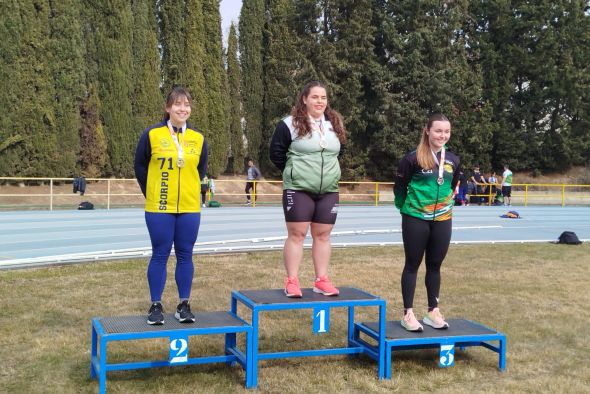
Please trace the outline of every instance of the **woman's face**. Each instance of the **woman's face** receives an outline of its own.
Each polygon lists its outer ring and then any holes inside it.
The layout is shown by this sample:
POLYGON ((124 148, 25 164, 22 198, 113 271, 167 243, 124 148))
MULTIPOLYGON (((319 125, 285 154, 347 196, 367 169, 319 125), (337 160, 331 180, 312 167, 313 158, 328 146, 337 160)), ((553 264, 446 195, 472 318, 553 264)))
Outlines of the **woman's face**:
POLYGON ((170 116, 170 120, 172 124, 178 127, 182 126, 185 124, 191 113, 191 104, 186 96, 180 96, 173 102, 171 106, 166 107, 166 111, 170 116))
POLYGON ((328 103, 326 90, 322 87, 316 86, 311 88, 308 96, 304 97, 303 101, 306 106, 307 112, 312 118, 317 119, 321 118, 326 108, 328 103))
POLYGON ((430 146, 433 150, 438 151, 447 143, 450 138, 451 132, 451 126, 449 121, 434 121, 431 127, 427 132, 430 146))

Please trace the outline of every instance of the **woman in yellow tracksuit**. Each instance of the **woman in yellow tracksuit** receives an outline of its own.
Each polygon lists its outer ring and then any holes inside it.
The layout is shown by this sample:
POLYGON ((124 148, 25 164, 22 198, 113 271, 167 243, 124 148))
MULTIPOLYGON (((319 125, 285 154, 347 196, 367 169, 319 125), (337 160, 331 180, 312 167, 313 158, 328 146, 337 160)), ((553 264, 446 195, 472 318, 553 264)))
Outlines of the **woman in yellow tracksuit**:
POLYGON ((200 223, 200 179, 205 176, 207 164, 207 144, 202 134, 187 123, 191 110, 192 100, 188 91, 181 87, 174 87, 166 98, 165 116, 163 121, 146 129, 140 137, 136 150, 134 167, 137 180, 146 199, 145 210, 145 218, 152 245, 152 256, 148 266, 147 275, 151 298, 151 306, 148 313, 148 324, 159 325, 164 323, 163 309, 161 299, 166 280, 166 266, 173 243, 177 262, 175 275, 180 301, 174 316, 181 322, 194 322, 195 318, 190 309, 189 299, 194 271, 192 255, 200 223))

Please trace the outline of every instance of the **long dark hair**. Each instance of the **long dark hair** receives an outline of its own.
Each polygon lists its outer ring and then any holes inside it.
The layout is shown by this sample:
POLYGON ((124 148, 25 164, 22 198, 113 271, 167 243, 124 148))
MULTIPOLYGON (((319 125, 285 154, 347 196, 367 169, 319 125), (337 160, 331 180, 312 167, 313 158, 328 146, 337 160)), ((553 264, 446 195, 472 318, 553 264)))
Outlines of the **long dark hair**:
POLYGON ((164 113, 163 120, 168 121, 170 117, 166 109, 172 106, 177 99, 181 97, 186 97, 192 107, 192 98, 190 94, 187 89, 182 86, 174 86, 167 95, 165 104, 164 109, 164 113))
MULTIPOLYGON (((292 122, 294 127, 297 131, 299 137, 307 136, 312 132, 306 105, 303 100, 309 96, 311 88, 320 87, 327 91, 325 85, 318 81, 311 81, 306 84, 298 96, 296 102, 291 111, 291 113, 293 120, 292 122)), ((328 103, 324 113, 326 117, 331 123, 336 134, 339 140, 343 145, 346 141, 346 132, 343 123, 342 117, 338 112, 331 108, 328 103)))

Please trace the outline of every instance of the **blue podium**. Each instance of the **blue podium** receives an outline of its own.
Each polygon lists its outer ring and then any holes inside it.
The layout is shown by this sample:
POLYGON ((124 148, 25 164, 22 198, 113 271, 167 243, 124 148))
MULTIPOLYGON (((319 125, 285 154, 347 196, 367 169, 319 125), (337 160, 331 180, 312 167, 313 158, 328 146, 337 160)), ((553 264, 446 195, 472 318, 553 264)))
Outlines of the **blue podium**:
MULTIPOLYGON (((497 353, 499 358, 498 366, 501 371, 505 370, 506 360, 506 335, 478 323, 463 319, 448 319, 450 328, 446 329, 435 329, 423 324, 424 332, 408 332, 401 325, 399 321, 387 321, 386 326, 386 333, 384 359, 385 379, 391 379, 391 364, 392 350, 408 350, 428 348, 439 348, 439 367, 449 367, 454 365, 455 348, 458 347, 463 350, 467 347, 474 346, 481 346, 497 353)), ((380 334, 382 325, 378 322, 365 322, 355 324, 354 331, 354 341, 374 351, 366 353, 374 358, 375 352, 382 340, 380 334), (369 343, 359 336, 363 333, 379 343, 378 345, 369 343)))
MULTIPOLYGON (((251 355, 249 359, 251 372, 250 376, 251 380, 247 383, 247 387, 256 387, 258 366, 260 360, 298 357, 317 356, 363 354, 367 354, 378 362, 378 378, 385 378, 385 336, 378 333, 385 333, 385 324, 386 318, 385 309, 386 305, 385 300, 356 288, 341 287, 339 296, 326 296, 314 293, 310 288, 302 289, 303 298, 286 298, 283 289, 261 290, 249 290, 233 291, 231 301, 231 313, 238 316, 238 302, 251 310, 251 324, 252 328, 251 355), (262 312, 280 311, 298 309, 313 309, 313 332, 318 333, 327 332, 329 328, 330 308, 348 308, 348 334, 346 347, 317 349, 295 351, 264 353, 259 353, 259 317, 262 312), (355 311, 356 307, 378 307, 378 315, 377 329, 375 337, 379 346, 373 347, 364 346, 354 334, 355 320, 355 311)), ((240 352, 235 343, 229 343, 227 351, 240 352)))
POLYGON ((165 314, 165 325, 151 326, 146 323, 146 316, 132 316, 97 318, 92 319, 92 333, 90 375, 92 379, 99 379, 99 390, 101 394, 106 392, 106 372, 123 370, 225 362, 229 364, 238 363, 245 369, 246 388, 250 388, 247 383, 252 380, 251 364, 248 360, 251 356, 252 326, 234 314, 224 311, 195 313, 196 322, 188 324, 179 323, 172 314, 165 314), (112 341, 140 340, 151 338, 169 338, 169 349, 170 353, 169 360, 133 362, 113 364, 107 363, 107 344, 112 341), (189 358, 188 338, 191 336, 225 334, 225 355, 189 358), (235 347, 237 333, 244 333, 246 337, 246 349, 244 353, 235 347))

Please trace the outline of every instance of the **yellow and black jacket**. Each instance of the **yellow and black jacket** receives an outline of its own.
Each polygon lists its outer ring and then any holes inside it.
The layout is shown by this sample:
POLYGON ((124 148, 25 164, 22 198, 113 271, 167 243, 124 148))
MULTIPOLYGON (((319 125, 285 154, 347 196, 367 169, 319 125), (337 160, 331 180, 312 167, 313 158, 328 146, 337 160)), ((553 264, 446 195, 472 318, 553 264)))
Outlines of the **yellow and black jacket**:
POLYGON ((187 124, 184 132, 178 133, 178 139, 183 149, 184 160, 185 164, 182 168, 177 167, 178 151, 165 121, 147 128, 140 137, 136 150, 134 166, 135 174, 143 194, 146 198, 145 212, 174 213, 189 213, 200 212, 200 179, 204 177, 206 173, 208 155, 207 144, 202 134, 187 124))

